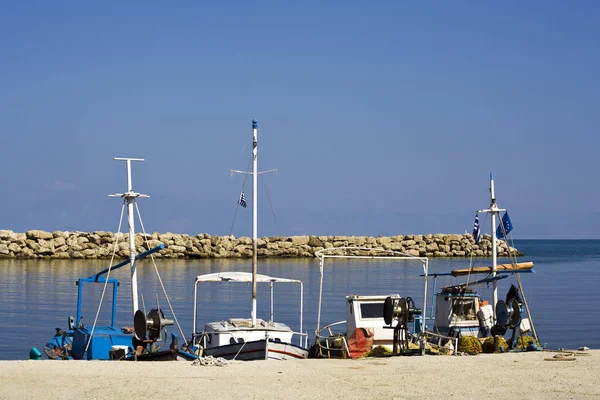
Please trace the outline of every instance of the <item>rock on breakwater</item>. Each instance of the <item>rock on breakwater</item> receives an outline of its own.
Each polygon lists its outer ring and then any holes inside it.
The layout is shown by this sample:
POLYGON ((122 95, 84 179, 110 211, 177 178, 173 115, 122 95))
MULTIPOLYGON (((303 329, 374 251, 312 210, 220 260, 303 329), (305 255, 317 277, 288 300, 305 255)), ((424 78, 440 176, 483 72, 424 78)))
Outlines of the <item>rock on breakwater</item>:
MULTIPOLYGON (((266 237, 257 239, 258 256, 263 258, 314 257, 315 252, 324 248, 351 246, 398 251, 415 256, 438 257, 491 257, 491 237, 485 234, 480 243, 476 244, 470 234, 422 234, 371 237, 367 236, 314 236, 266 237)), ((78 232, 30 230, 24 233, 16 233, 10 230, 0 230, 0 258, 87 259, 110 258, 116 243, 116 255, 120 257, 129 257, 128 234, 116 234, 104 231, 86 232, 78 232)), ((137 253, 161 244, 165 244, 165 249, 154 255, 159 258, 193 259, 198 258, 250 258, 252 254, 252 241, 250 237, 214 236, 205 233, 195 235, 154 232, 150 234, 137 234, 135 241, 137 253)), ((499 257, 507 256, 509 248, 505 242, 498 241, 499 257)), ((523 255, 514 248, 510 248, 514 255, 523 255)))

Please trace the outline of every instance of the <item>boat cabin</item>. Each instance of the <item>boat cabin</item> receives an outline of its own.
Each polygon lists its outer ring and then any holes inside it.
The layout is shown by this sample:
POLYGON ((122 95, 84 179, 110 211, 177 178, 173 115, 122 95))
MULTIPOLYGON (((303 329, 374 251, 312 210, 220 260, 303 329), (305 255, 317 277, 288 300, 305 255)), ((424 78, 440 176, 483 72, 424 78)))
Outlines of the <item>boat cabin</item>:
POLYGON ((434 331, 442 335, 451 337, 464 336, 486 337, 489 336, 489 331, 493 323, 493 311, 492 306, 487 304, 487 301, 482 302, 478 294, 470 288, 456 287, 444 287, 440 292, 436 294, 435 309, 435 318, 434 331))
MULTIPOLYGON (((346 338, 350 338, 365 334, 370 345, 370 349, 379 346, 385 346, 391 351, 393 347, 393 340, 394 328, 398 323, 395 319, 390 326, 386 324, 384 318, 384 304, 386 299, 390 295, 382 295, 362 296, 354 294, 346 297, 346 338), (363 332, 357 331, 362 328, 363 332)), ((413 325, 412 333, 419 333, 421 329, 421 318, 415 318, 413 325)))
POLYGON ((203 340, 202 344, 204 348, 210 348, 250 341, 264 340, 266 338, 276 341, 289 343, 292 339, 293 333, 289 326, 278 322, 266 321, 257 318, 255 327, 252 326, 252 319, 236 318, 231 318, 227 320, 219 322, 211 322, 205 324, 203 340))

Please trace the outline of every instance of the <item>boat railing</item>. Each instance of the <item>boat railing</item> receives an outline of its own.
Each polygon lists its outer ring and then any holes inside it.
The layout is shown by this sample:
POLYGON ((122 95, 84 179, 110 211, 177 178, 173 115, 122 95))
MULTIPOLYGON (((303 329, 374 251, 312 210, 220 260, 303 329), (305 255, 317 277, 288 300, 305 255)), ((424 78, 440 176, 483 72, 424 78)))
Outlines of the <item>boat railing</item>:
POLYGON ((318 348, 319 356, 327 355, 327 359, 331 357, 331 353, 336 351, 338 352, 342 350, 339 345, 336 344, 336 341, 341 341, 343 345, 343 350, 345 350, 345 354, 349 356, 350 353, 345 335, 341 333, 335 333, 332 328, 333 326, 343 325, 345 329, 346 320, 344 320, 328 324, 315 331, 315 344, 318 348))
POLYGON ((444 349, 452 351, 453 355, 458 355, 458 341, 459 341, 458 337, 452 337, 443 335, 429 331, 425 330, 421 333, 425 338, 427 343, 431 346, 440 349, 444 349), (453 345, 452 349, 439 345, 427 340, 431 336, 438 338, 438 341, 447 340, 451 341, 453 345))
MULTIPOLYGON (((198 345, 204 348, 208 347, 207 346, 207 337, 208 339, 210 333, 206 332, 194 332, 192 335, 190 343, 193 347, 194 346, 198 345)), ((221 332, 218 334, 227 334, 233 337, 234 337, 232 333, 230 332, 221 332)))
MULTIPOLYGON (((193 345, 199 345, 206 349, 207 345, 207 340, 209 335, 215 332, 197 332, 192 334, 192 337, 190 343, 193 345)), ((297 332, 291 331, 292 336, 290 337, 298 336, 299 340, 298 341, 300 347, 308 348, 308 333, 297 332)), ((225 334, 230 336, 237 341, 237 337, 232 332, 224 331, 217 334, 221 335, 225 334)), ((268 339, 268 333, 267 336, 268 339)))
POLYGON ((308 333, 296 332, 292 332, 292 339, 294 336, 298 336, 298 340, 299 346, 305 348, 305 350, 308 346, 308 333))

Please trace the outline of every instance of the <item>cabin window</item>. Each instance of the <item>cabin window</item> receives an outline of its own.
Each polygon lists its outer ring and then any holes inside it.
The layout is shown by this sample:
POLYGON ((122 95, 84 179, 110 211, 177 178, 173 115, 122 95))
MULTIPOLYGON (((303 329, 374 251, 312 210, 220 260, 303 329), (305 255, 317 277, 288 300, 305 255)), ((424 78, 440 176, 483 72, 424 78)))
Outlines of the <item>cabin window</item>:
POLYGON ((383 318, 383 303, 360 303, 361 318, 383 318))
POLYGON ((457 318, 468 320, 476 320, 476 314, 474 298, 465 298, 459 297, 452 299, 452 317, 457 318))

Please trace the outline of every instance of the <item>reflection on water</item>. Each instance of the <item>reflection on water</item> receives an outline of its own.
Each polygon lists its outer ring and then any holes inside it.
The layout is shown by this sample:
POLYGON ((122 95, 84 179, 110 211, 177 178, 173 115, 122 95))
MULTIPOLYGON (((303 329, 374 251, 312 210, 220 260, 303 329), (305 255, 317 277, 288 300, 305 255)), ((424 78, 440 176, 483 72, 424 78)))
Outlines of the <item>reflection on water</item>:
MULTIPOLYGON (((109 266, 106 260, 5 260, 0 260, 0 319, 3 324, 0 346, 0 359, 26 359, 32 346, 41 349, 54 333, 56 327, 67 327, 67 317, 76 315, 77 278, 90 276, 109 266)), ((598 252, 578 259, 564 258, 559 254, 545 257, 536 240, 529 253, 536 264, 536 274, 522 274, 522 280, 540 339, 552 348, 584 346, 600 348, 600 339, 597 334, 600 323, 600 299, 595 293, 594 283, 600 274, 597 264, 598 252)), ((345 319, 345 296, 351 294, 371 295, 395 293, 413 298, 420 308, 423 301, 423 282, 421 266, 418 262, 366 260, 328 260, 325 267, 322 324, 345 319)), ((197 275, 225 271, 251 271, 251 260, 157 260, 156 265, 185 336, 189 338, 192 328, 194 279, 197 275)), ((251 284, 202 284, 199 293, 199 327, 205 322, 235 317, 250 317, 251 284)), ((259 260, 259 273, 278 277, 300 279, 304 285, 304 329, 312 339, 316 327, 318 292, 320 277, 317 259, 292 259, 288 260, 259 260)), ((275 287, 275 319, 299 330, 300 291, 297 285, 280 285, 275 287)), ((147 309, 155 308, 157 303, 166 311, 167 305, 151 259, 138 263, 139 292, 147 309)), ((111 273, 120 281, 118 301, 117 326, 132 326, 132 318, 129 267, 125 267, 111 273)), ((84 325, 92 326, 102 292, 103 284, 86 284, 83 318, 84 325)), ((468 266, 468 260, 446 260, 434 259, 429 262, 430 273, 468 266)), ((258 318, 269 319, 269 285, 258 285, 258 318)), ((109 291, 104 300, 99 323, 108 324, 111 296, 109 291)), ((439 278, 436 287, 462 283, 463 278, 439 278)), ((500 281, 499 298, 503 299, 513 278, 500 281)), ((431 296, 434 281, 429 278, 427 313, 431 313, 431 296)), ((484 297, 491 299, 491 289, 484 286, 477 289, 484 297)), ((489 265, 489 260, 478 260, 478 265, 489 265)), ((179 332, 174 326, 170 331, 179 332)))

